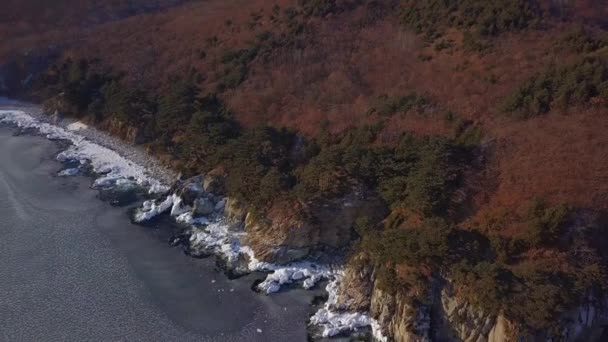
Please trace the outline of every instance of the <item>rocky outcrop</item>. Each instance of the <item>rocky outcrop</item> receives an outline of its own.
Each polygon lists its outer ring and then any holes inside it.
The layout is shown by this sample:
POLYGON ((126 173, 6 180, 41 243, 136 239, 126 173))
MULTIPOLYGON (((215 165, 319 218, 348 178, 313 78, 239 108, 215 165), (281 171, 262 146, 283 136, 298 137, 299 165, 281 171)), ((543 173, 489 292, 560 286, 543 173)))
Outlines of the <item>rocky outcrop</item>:
POLYGON ((565 313, 562 317, 560 324, 563 328, 560 336, 553 336, 546 332, 541 332, 534 335, 510 320, 502 314, 490 315, 457 298, 447 286, 441 292, 441 308, 440 317, 433 328, 435 335, 438 340, 481 342, 538 341, 556 340, 563 341, 600 341, 603 332, 608 321, 608 300, 598 300, 590 296, 578 307, 565 313))
POLYGON ((410 298, 401 293, 389 293, 380 288, 375 280, 374 269, 367 262, 365 256, 357 255, 351 259, 345 272, 341 286, 338 290, 338 300, 336 305, 341 309, 346 309, 350 311, 367 312, 380 324, 383 334, 389 337, 389 341, 430 341, 429 333, 431 321, 430 308, 420 305, 414 307, 410 298))
POLYGON ((445 285, 438 295, 439 299, 434 306, 434 336, 439 339, 449 341, 464 341, 468 342, 487 341, 490 333, 493 333, 494 338, 507 338, 507 331, 505 321, 503 318, 499 327, 495 327, 497 320, 496 316, 487 314, 464 301, 459 300, 454 294, 449 285, 445 285))
POLYGON ((207 197, 200 197, 202 198, 197 198, 194 202, 192 211, 193 215, 198 216, 207 216, 211 214, 215 211, 216 206, 212 199, 211 199, 207 197))
POLYGON ((368 262, 367 258, 363 255, 359 254, 350 259, 348 267, 345 270, 343 277, 342 284, 338 289, 338 300, 337 305, 342 309, 355 312, 365 311, 369 311, 373 289, 374 269, 368 262))
POLYGON ((494 315, 486 313, 458 297, 448 282, 435 280, 426 305, 421 304, 413 305, 412 300, 402 293, 389 293, 377 286, 373 267, 363 255, 357 255, 351 259, 345 271, 341 285, 338 291, 338 299, 336 305, 340 309, 346 309, 350 311, 367 312, 380 324, 383 334, 391 341, 401 342, 420 341, 454 341, 477 342, 547 341, 554 340, 573 342, 578 341, 602 341, 608 321, 608 299, 600 300, 590 295, 580 306, 563 315, 560 324, 563 328, 561 336, 555 337, 545 332, 532 335, 519 325, 511 321, 503 314, 494 315))
POLYGON ((285 263, 305 257, 310 251, 311 247, 319 243, 319 230, 306 215, 308 208, 297 202, 284 202, 274 204, 265 217, 261 217, 254 212, 248 212, 245 222, 246 239, 245 244, 251 247, 259 260, 280 264, 285 263))
POLYGON ((390 336, 392 340, 405 342, 424 341, 430 341, 429 335, 430 329, 430 310, 424 306, 414 307, 408 297, 401 293, 391 294, 384 291, 377 287, 375 287, 372 294, 370 310, 371 314, 380 324, 385 335, 390 336))
POLYGON ((563 318, 564 325, 563 336, 564 340, 569 341, 601 341, 603 336, 608 332, 607 328, 608 322, 608 298, 601 300, 589 294, 582 304, 567 313, 563 318))
POLYGON ((203 176, 196 176, 183 181, 177 181, 173 187, 172 191, 178 196, 180 197, 185 205, 192 207, 194 206, 196 200, 202 197, 207 197, 208 195, 204 190, 202 184, 203 176))
MULTIPOLYGON (((362 216, 368 216, 372 221, 381 219, 387 211, 383 203, 376 195, 358 189, 338 199, 330 200, 320 200, 313 203, 306 203, 294 200, 286 200, 273 203, 264 216, 251 212, 247 214, 245 222, 245 229, 247 233, 246 244, 253 249, 258 259, 275 263, 283 263, 293 261, 304 257, 315 251, 335 250, 348 246, 353 238, 355 221, 362 216)), ((228 203, 227 208, 231 207, 233 203, 228 203)), ((242 214, 239 210, 235 210, 237 214, 242 214)))
POLYGON ((207 192, 212 193, 218 195, 224 195, 224 183, 226 175, 226 172, 223 167, 218 167, 208 172, 205 176, 203 182, 203 189, 207 192))
POLYGON ((230 224, 231 229, 240 229, 244 227, 245 219, 247 215, 247 205, 241 200, 235 197, 229 197, 226 202, 224 212, 226 218, 230 224))
POLYGON ((509 341, 509 338, 513 335, 514 329, 512 323, 505 318, 501 313, 497 317, 493 326, 488 335, 488 342, 500 342, 509 341))
POLYGON ((127 124, 120 120, 113 118, 101 124, 100 127, 104 130, 115 136, 117 136, 132 144, 141 144, 146 141, 146 137, 143 130, 132 125, 127 124))

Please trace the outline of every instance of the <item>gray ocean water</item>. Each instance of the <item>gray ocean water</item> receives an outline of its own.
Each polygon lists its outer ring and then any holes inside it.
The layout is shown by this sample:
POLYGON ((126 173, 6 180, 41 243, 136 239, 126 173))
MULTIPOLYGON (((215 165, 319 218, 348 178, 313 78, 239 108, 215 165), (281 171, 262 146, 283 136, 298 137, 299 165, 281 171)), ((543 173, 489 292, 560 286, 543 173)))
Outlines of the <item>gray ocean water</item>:
POLYGON ((113 207, 97 198, 98 192, 90 189, 91 179, 82 176, 63 178, 54 176, 61 166, 54 158, 59 149, 57 144, 40 137, 24 135, 14 136, 14 129, 0 126, 0 341, 307 341, 306 323, 310 314, 311 292, 296 289, 270 296, 254 293, 250 288, 255 275, 229 281, 216 267, 213 259, 194 259, 167 245, 166 231, 160 222, 157 227, 144 227, 131 224, 125 208, 113 207))

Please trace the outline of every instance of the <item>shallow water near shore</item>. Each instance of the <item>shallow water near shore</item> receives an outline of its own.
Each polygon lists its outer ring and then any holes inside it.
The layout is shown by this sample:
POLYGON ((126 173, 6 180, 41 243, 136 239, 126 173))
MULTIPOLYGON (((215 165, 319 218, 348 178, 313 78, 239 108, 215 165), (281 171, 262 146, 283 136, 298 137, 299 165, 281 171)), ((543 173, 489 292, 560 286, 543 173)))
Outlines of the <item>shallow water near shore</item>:
POLYGON ((64 178, 55 176, 62 166, 54 159, 59 150, 58 144, 41 137, 25 135, 14 136, 15 129, 0 126, 0 318, 0 340, 13 341, 104 340, 155 341, 159 340, 202 341, 307 341, 307 322, 312 310, 310 304, 315 292, 295 289, 269 296, 254 293, 250 288, 257 275, 230 280, 216 267, 213 258, 197 259, 186 256, 177 248, 170 248, 166 242, 172 231, 170 223, 159 220, 150 227, 131 224, 125 207, 115 207, 98 199, 98 192, 90 188, 92 179, 80 176, 64 178))

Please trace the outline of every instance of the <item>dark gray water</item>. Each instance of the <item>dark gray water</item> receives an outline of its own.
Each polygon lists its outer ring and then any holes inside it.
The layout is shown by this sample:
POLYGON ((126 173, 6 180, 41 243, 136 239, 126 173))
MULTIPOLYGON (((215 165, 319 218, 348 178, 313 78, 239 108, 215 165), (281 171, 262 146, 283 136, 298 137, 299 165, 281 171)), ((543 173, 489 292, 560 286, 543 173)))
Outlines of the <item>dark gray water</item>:
POLYGON ((252 276, 231 281, 217 270, 212 259, 193 259, 182 254, 179 249, 168 247, 162 227, 142 227, 131 224, 124 208, 115 208, 97 199, 97 192, 88 188, 92 180, 84 177, 62 178, 53 176, 61 166, 54 159, 59 146, 41 137, 13 136, 13 129, 0 126, 0 340, 5 341, 306 341, 306 325, 310 312, 311 292, 293 290, 268 297, 251 291, 252 276))

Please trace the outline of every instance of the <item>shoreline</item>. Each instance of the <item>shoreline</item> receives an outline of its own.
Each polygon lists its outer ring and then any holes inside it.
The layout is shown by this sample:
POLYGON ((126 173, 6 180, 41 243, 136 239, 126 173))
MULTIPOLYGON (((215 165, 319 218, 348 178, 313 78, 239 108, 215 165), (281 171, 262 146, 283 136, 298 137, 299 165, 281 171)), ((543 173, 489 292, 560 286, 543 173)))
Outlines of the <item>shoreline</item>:
MULTIPOLYGON (((323 279, 329 282, 325 289, 328 296, 328 301, 309 318, 307 325, 320 330, 319 336, 324 338, 346 334, 350 335, 369 329, 372 336, 379 341, 386 341, 377 322, 366 313, 346 311, 336 306, 343 265, 332 265, 318 264, 313 261, 303 260, 281 265, 258 261, 250 247, 241 244, 240 238, 245 232, 231 232, 223 220, 223 209, 199 221, 191 215, 192 207, 182 204, 182 200, 177 194, 168 192, 176 177, 145 152, 118 139, 73 120, 64 119, 55 124, 50 116, 43 114, 39 106, 9 100, 8 110, 0 111, 0 122, 11 122, 19 127, 36 129, 49 139, 69 140, 73 145, 58 155, 57 159, 64 162, 77 161, 83 166, 93 164, 93 171, 98 178, 93 182, 93 188, 115 188, 130 186, 134 183, 149 190, 150 194, 154 193, 168 195, 157 200, 148 200, 136 211, 146 214, 142 222, 169 211, 172 218, 189 229, 190 236, 188 242, 190 248, 202 248, 231 265, 245 262, 245 267, 240 270, 249 273, 258 271, 266 273, 265 279, 255 287, 267 295, 280 291, 282 287, 297 284, 305 289, 310 289, 323 279), (82 146, 93 144, 83 149, 79 150, 82 146), (19 112, 25 115, 21 118, 19 112)), ((74 170, 74 174, 78 174, 80 168, 64 170, 74 170)), ((7 102, 0 101, 0 106, 7 102)))
POLYGON ((18 130, 15 126, 1 124, 0 131, 2 138, 2 167, 0 179, 2 211, 3 261, 2 304, 0 316, 6 318, 0 328, 8 340, 106 340, 108 336, 151 341, 192 341, 211 340, 256 341, 281 340, 283 335, 294 341, 306 341, 309 335, 305 323, 310 315, 310 304, 321 291, 308 292, 298 289, 267 298, 251 291, 251 283, 265 275, 253 274, 236 279, 226 278, 214 258, 196 259, 184 254, 182 249, 168 245, 169 239, 184 228, 166 216, 147 226, 134 225, 129 218, 130 204, 114 205, 112 199, 91 188, 93 173, 83 173, 73 177, 61 177, 57 173, 69 166, 53 158, 68 145, 65 141, 48 139, 32 130, 18 130))
POLYGON ((67 118, 59 118, 55 120, 49 114, 44 114, 40 105, 9 99, 4 97, 0 97, 0 107, 3 110, 9 110, 22 111, 40 122, 59 127, 65 130, 73 132, 87 139, 91 142, 95 144, 115 152, 123 158, 140 166, 145 169, 151 177, 157 179, 165 185, 170 185, 178 178, 178 173, 166 167, 154 157, 139 147, 128 143, 107 133, 73 119, 67 118))

